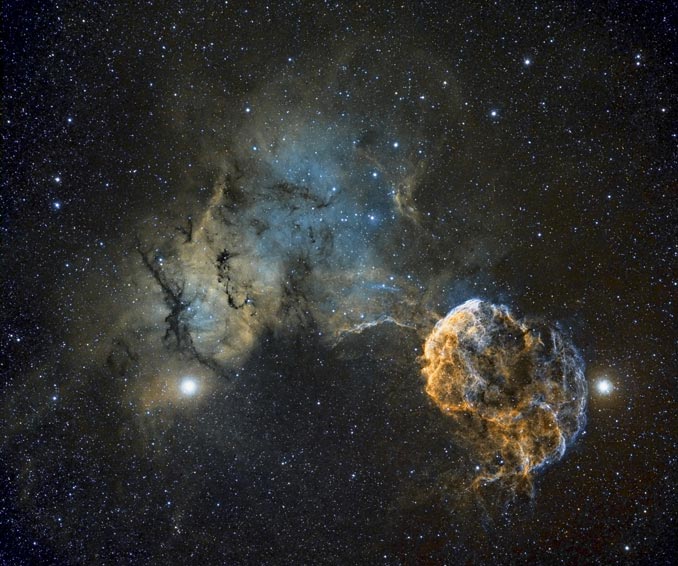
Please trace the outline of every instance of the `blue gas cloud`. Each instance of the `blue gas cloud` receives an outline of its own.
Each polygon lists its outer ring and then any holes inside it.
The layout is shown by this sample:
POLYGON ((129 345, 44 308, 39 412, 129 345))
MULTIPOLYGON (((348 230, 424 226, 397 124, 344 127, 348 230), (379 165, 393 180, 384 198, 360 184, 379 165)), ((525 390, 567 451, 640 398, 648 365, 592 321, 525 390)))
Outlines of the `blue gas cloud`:
MULTIPOLYGON (((390 272, 383 257, 391 239, 408 219, 401 214, 396 183, 387 179, 384 166, 356 128, 331 126, 318 119, 305 120, 297 116, 291 123, 242 131, 233 150, 224 152, 221 170, 210 201, 192 214, 190 238, 185 230, 156 245, 164 250, 161 261, 144 253, 145 265, 165 289, 181 289, 181 297, 164 296, 171 313, 167 320, 183 334, 173 342, 213 368, 226 367, 243 360, 263 331, 279 328, 293 330, 315 325, 330 342, 353 327, 381 320, 388 315, 407 324, 422 314, 415 298, 421 294, 414 276, 390 272)), ((406 176, 408 168, 401 163, 397 171, 406 176)))

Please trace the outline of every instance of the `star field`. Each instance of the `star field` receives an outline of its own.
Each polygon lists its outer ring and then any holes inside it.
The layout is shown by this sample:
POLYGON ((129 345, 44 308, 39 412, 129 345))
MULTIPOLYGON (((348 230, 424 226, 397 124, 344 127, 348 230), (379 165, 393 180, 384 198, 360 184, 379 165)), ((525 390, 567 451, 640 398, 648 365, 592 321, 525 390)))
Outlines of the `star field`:
POLYGON ((5 564, 626 564, 670 564, 676 561, 675 317, 676 251, 674 23, 669 4, 627 3, 610 7, 555 3, 481 5, 477 3, 101 3, 31 4, 3 3, 3 78, 0 363, 0 563, 5 564))

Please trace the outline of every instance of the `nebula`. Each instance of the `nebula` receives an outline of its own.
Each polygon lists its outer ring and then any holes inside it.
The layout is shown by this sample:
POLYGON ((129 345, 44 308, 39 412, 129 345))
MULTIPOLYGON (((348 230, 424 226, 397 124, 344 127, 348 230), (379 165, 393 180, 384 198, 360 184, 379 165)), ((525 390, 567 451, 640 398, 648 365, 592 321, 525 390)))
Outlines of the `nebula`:
POLYGON ((314 327, 331 342, 355 327, 378 322, 388 313, 407 325, 424 310, 414 298, 418 294, 412 280, 389 272, 372 249, 372 228, 364 211, 358 211, 352 199, 340 191, 292 183, 256 172, 236 175, 239 166, 235 166, 216 183, 213 197, 200 214, 188 219, 182 229, 151 245, 140 239, 138 250, 141 260, 138 264, 162 294, 162 341, 169 350, 182 352, 202 365, 218 373, 243 361, 264 332, 280 328, 292 330, 314 327))
POLYGON ((572 344, 554 327, 542 322, 515 318, 506 307, 474 299, 463 303, 438 322, 426 340, 421 358, 423 374, 426 380, 425 391, 438 408, 455 422, 459 442, 467 447, 476 463, 472 485, 476 488, 497 482, 524 493, 531 493, 534 472, 562 458, 567 448, 584 428, 587 389, 582 358, 572 344))
MULTIPOLYGON (((421 305, 422 286, 415 273, 400 273, 389 259, 397 248, 398 257, 408 254, 399 239, 417 215, 412 198, 423 170, 422 161, 416 166, 408 161, 387 175, 388 156, 395 151, 382 141, 386 157, 378 158, 370 152, 378 134, 356 136, 357 128, 331 127, 321 121, 290 116, 290 123, 275 128, 257 124, 256 119, 239 131, 229 149, 221 151, 211 197, 184 205, 172 226, 157 229, 153 220, 138 231, 136 263, 129 269, 155 292, 146 311, 157 313, 153 322, 163 335, 160 340, 166 349, 177 351, 214 372, 225 372, 243 363, 266 331, 297 331, 314 327, 330 344, 355 327, 377 322, 387 315, 409 326, 424 315, 426 307, 421 305)), ((132 332, 149 322, 144 318, 127 326, 132 332)))

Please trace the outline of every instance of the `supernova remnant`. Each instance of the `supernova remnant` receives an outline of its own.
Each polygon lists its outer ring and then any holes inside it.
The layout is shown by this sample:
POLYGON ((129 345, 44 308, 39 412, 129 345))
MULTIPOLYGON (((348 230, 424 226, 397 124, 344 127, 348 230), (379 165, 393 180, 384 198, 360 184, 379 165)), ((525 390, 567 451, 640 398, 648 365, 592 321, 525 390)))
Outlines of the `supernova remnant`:
POLYGON ((422 357, 422 371, 426 381, 425 391, 440 410, 454 419, 462 443, 468 447, 477 465, 473 486, 478 487, 490 482, 500 481, 522 491, 531 491, 533 472, 561 458, 567 447, 584 428, 587 391, 583 361, 577 350, 558 329, 546 323, 515 318, 506 307, 474 299, 463 303, 438 322, 426 340, 422 357))

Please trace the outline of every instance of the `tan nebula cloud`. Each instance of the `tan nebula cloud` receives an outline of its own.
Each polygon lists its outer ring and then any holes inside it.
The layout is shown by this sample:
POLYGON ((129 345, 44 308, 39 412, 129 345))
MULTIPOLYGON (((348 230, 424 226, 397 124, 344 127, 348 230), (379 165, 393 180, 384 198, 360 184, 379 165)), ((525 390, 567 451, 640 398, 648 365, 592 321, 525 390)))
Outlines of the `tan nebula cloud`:
POLYGON ((460 442, 466 446, 477 463, 473 486, 478 487, 498 480, 522 491, 531 491, 533 473, 538 469, 560 459, 568 445, 584 427, 587 388, 582 360, 575 348, 554 328, 544 324, 514 318, 507 308, 472 299, 454 309, 437 324, 426 340, 422 357, 422 372, 426 380, 425 391, 441 411, 453 419, 460 442))

